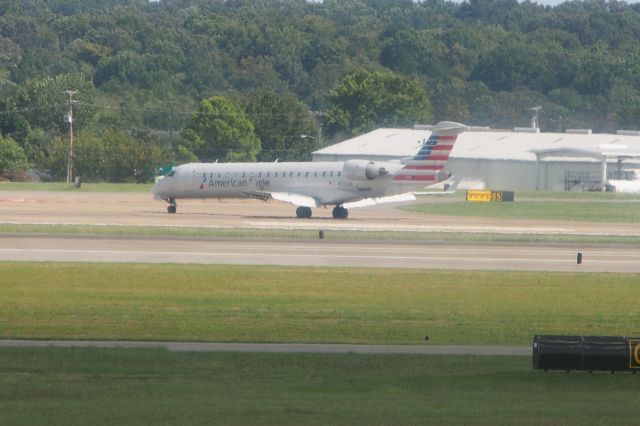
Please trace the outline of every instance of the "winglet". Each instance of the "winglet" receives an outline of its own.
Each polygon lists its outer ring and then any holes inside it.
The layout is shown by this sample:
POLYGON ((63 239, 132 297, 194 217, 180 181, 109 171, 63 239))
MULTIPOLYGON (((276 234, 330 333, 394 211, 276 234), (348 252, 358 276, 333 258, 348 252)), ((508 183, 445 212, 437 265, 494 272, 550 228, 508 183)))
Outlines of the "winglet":
POLYGON ((435 133, 436 136, 446 135, 450 136, 454 135, 456 136, 464 131, 468 131, 468 127, 465 125, 457 122, 447 121, 441 121, 434 126, 432 130, 432 137, 435 133))

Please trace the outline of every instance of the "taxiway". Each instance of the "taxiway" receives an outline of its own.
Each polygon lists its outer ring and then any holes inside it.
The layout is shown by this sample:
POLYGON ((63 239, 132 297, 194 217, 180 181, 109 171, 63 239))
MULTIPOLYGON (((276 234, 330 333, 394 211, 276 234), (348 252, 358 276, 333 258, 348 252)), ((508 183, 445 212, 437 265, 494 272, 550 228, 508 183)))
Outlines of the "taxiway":
POLYGON ((640 247, 579 245, 571 244, 543 244, 449 243, 390 241, 344 241, 291 239, 182 239, 166 237, 121 237, 14 235, 2 234, 0 238, 0 261, 104 262, 173 263, 271 265, 301 266, 366 267, 443 269, 560 271, 577 272, 640 272, 640 247), (577 264, 577 253, 582 253, 582 264, 577 264))

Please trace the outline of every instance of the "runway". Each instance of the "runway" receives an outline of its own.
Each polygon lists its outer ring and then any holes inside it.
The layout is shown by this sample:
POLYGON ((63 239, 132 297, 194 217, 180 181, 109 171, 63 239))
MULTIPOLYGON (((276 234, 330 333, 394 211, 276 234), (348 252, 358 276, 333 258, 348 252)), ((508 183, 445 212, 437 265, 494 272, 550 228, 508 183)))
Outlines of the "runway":
POLYGON ((185 239, 153 237, 125 237, 121 238, 86 236, 5 235, 0 235, 0 261, 109 262, 164 263, 275 265, 287 266, 412 268, 425 269, 557 271, 576 272, 640 272, 640 247, 566 244, 507 244, 466 242, 454 243, 399 241, 344 241, 292 239, 185 239), (582 253, 582 264, 577 263, 577 253, 582 253))
POLYGON ((507 346, 476 346, 454 345, 433 346, 429 345, 366 345, 344 344, 287 344, 265 343, 216 343, 194 342, 153 342, 131 341, 93 341, 71 340, 30 340, 0 339, 0 347, 82 347, 109 348, 162 348, 170 351, 189 352, 251 352, 274 353, 326 353, 393 354, 453 355, 516 356, 531 356, 532 351, 531 347, 507 346))

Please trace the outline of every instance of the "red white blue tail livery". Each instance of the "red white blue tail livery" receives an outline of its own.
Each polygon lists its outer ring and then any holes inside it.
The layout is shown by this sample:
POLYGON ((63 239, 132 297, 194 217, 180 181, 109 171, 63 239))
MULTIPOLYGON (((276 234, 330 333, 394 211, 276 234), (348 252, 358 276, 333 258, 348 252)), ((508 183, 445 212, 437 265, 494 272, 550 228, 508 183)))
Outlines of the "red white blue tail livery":
POLYGON ((418 153, 412 158, 405 162, 406 164, 394 177, 394 181, 402 181, 419 182, 423 186, 444 180, 450 176, 443 173, 445 165, 447 161, 459 134, 467 128, 459 123, 449 122, 441 122, 435 126, 431 135, 424 143, 418 153))

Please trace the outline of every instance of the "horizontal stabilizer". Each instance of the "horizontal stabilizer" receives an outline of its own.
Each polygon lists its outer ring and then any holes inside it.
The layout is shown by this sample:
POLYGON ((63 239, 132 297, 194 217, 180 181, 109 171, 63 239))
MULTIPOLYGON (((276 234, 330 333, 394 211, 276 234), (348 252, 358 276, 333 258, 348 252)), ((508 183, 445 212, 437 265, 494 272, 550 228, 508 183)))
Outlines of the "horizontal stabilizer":
POLYGON ((353 202, 343 204, 343 207, 348 208, 357 208, 370 206, 379 204, 403 202, 416 200, 416 197, 411 193, 404 193, 391 196, 374 198, 369 198, 353 202))
POLYGON ((411 192, 415 195, 443 195, 452 194, 456 192, 459 185, 461 181, 461 177, 457 176, 453 176, 445 182, 445 190, 441 191, 417 191, 411 192), (446 185, 448 181, 449 185, 446 185))

